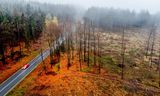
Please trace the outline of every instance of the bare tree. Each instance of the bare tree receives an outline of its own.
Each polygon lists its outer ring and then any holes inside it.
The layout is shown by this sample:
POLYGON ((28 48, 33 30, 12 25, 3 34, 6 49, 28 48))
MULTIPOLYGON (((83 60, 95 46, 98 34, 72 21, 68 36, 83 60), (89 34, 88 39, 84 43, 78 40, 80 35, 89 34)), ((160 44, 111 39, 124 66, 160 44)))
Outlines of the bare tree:
POLYGON ((150 42, 152 34, 152 31, 150 31, 149 34, 149 36, 147 40, 147 46, 145 56, 146 54, 146 59, 148 56, 149 48, 150 46, 150 42))
POLYGON ((78 51, 79 59, 79 66, 81 71, 82 67, 82 36, 81 29, 82 27, 80 22, 79 21, 77 28, 76 27, 77 31, 77 32, 79 39, 78 37, 79 45, 78 51))
POLYGON ((101 55, 100 42, 100 35, 101 33, 99 31, 97 35, 98 39, 97 37, 98 41, 98 46, 97 44, 98 48, 97 46, 98 50, 98 71, 100 75, 101 71, 101 55))
POLYGON ((71 42, 70 37, 68 33, 67 44, 67 56, 68 60, 67 67, 68 70, 71 65, 71 51, 70 44, 71 46, 70 42, 70 40, 71 42))
POLYGON ((122 39, 121 52, 121 59, 122 57, 121 66, 121 70, 122 68, 121 75, 121 79, 124 79, 124 67, 125 53, 125 26, 123 26, 122 29, 122 35, 121 39, 122 39))
POLYGON ((151 50, 150 63, 151 63, 150 66, 151 69, 152 67, 153 59, 154 51, 155 41, 156 37, 155 39, 156 35, 156 29, 154 25, 151 29, 152 35, 151 50))
POLYGON ((90 60, 89 62, 90 54, 90 32, 91 32, 90 28, 90 24, 89 23, 88 30, 88 51, 87 64, 89 68, 89 66, 90 60))
POLYGON ((86 29, 86 22, 84 22, 83 26, 84 24, 83 35, 83 54, 84 62, 86 62, 86 32, 87 34, 86 29))
POLYGON ((65 31, 67 37, 66 37, 67 51, 67 67, 68 71, 71 65, 71 61, 72 63, 71 59, 72 61, 72 44, 71 46, 72 40, 72 35, 71 37, 72 33, 72 23, 67 17, 66 19, 65 25, 65 29, 66 33, 65 31))
POLYGON ((92 35, 93 39, 93 48, 94 60, 94 66, 96 66, 96 36, 95 32, 96 34, 95 29, 95 25, 94 27, 93 23, 92 21, 91 26, 92 31, 93 37, 92 35))

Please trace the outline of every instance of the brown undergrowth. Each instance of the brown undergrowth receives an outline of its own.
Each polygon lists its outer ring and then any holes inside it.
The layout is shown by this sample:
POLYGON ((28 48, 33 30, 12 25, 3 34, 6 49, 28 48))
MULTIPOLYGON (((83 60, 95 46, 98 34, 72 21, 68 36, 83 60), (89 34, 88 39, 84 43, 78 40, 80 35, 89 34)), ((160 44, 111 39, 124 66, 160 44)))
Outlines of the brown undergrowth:
MULTIPOLYGON (((43 65, 42 63, 23 81, 12 91, 7 95, 10 96, 138 96, 145 96, 143 95, 150 96, 158 96, 159 93, 157 93, 149 89, 146 89, 149 91, 146 91, 143 85, 137 85, 128 81, 123 80, 122 81, 118 75, 109 73, 105 70, 103 68, 101 74, 98 74, 92 70, 85 72, 79 71, 79 64, 78 60, 75 55, 75 57, 73 63, 69 70, 67 70, 67 59, 65 54, 63 54, 61 58, 60 65, 60 70, 58 71, 56 65, 52 68, 51 67, 49 63, 49 56, 45 61, 45 65, 47 66, 46 70, 47 68, 46 74, 43 69, 43 65)), ((82 70, 86 68, 87 68, 85 63, 83 63, 82 70)))

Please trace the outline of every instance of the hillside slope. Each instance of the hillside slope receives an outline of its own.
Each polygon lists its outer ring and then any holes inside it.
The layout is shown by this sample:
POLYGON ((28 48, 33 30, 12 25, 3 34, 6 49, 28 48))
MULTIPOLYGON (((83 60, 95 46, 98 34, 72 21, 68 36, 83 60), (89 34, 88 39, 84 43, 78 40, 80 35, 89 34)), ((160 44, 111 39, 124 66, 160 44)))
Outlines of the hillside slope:
POLYGON ((47 71, 46 75, 45 73, 42 69, 42 64, 39 65, 37 69, 33 72, 12 91, 7 95, 10 96, 159 96, 160 92, 160 90, 155 89, 147 87, 138 83, 137 81, 133 81, 121 80, 119 75, 113 74, 112 74, 102 69, 102 73, 100 74, 95 74, 97 73, 91 71, 89 72, 84 72, 85 68, 85 65, 83 65, 83 69, 82 71, 78 71, 78 64, 76 59, 73 64, 69 70, 66 69, 66 58, 64 55, 61 59, 61 67, 60 71, 57 71, 57 66, 56 64, 54 68, 50 68, 49 62, 49 58, 48 57, 46 61, 45 59, 45 63, 47 66, 47 71))

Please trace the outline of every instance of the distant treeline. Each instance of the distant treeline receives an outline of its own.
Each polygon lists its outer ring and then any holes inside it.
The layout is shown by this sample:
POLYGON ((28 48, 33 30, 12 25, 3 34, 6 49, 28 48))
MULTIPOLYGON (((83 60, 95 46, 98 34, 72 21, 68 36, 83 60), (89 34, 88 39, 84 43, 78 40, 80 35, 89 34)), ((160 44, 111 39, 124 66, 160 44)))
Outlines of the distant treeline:
POLYGON ((32 6, 32 10, 41 10, 43 13, 48 15, 48 14, 52 16, 53 18, 53 16, 57 16, 59 20, 60 21, 64 21, 65 19, 63 18, 66 18, 72 20, 72 21, 75 20, 77 11, 76 10, 75 6, 69 5, 54 4, 42 3, 31 1, 29 3, 29 0, 28 1, 26 0, 0 0, 0 7, 6 10, 11 11, 16 8, 18 10, 16 11, 21 11, 23 12, 27 10, 26 7, 28 5, 32 6))
POLYGON ((109 8, 103 8, 91 7, 93 8, 89 8, 85 13, 84 18, 92 20, 95 25, 104 29, 112 29, 123 26, 132 27, 140 27, 153 26, 151 25, 156 24, 160 22, 159 14, 154 14, 156 15, 151 14, 147 11, 145 11, 145 10, 138 13, 134 12, 135 11, 125 10, 109 8))

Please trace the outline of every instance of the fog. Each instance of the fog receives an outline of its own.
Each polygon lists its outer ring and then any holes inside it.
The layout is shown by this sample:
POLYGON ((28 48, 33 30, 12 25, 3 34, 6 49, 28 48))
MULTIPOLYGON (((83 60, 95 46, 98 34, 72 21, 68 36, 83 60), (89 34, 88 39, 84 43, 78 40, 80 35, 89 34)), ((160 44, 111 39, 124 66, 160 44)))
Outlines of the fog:
POLYGON ((61 20, 65 20, 65 18, 70 18, 71 21, 74 21, 82 19, 87 18, 91 20, 96 24, 94 25, 100 25, 106 28, 107 25, 109 28, 113 26, 118 26, 122 24, 125 25, 123 24, 136 27, 134 26, 140 27, 148 25, 153 25, 153 22, 160 22, 160 13, 159 9, 160 9, 158 6, 159 2, 158 0, 147 0, 146 2, 143 0, 134 0, 130 1, 124 0, 113 0, 115 1, 107 0, 98 0, 100 1, 92 0, 88 0, 84 1, 84 0, 79 1, 71 0, 40 0, 0 0, 1 1, 0 6, 2 8, 0 8, 2 12, 11 13, 9 14, 14 15, 15 11, 15 10, 19 12, 19 14, 21 14, 27 11, 27 6, 30 5, 32 10, 40 10, 46 14, 46 15, 57 16, 61 22, 61 20), (87 10, 82 10, 85 8, 87 10))
POLYGON ((36 1, 48 3, 59 4, 69 4, 79 6, 86 8, 93 7, 91 6, 98 7, 108 7, 124 9, 134 10, 138 12, 142 10, 147 10, 151 13, 153 14, 159 12, 160 12, 160 8, 159 3, 160 5, 160 0, 27 0, 30 1, 36 1))

